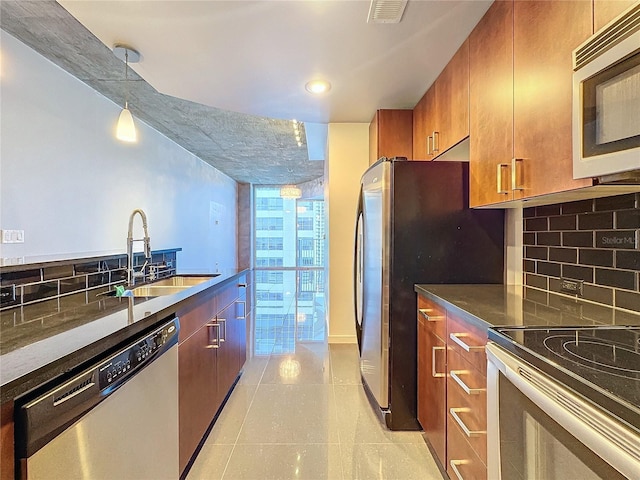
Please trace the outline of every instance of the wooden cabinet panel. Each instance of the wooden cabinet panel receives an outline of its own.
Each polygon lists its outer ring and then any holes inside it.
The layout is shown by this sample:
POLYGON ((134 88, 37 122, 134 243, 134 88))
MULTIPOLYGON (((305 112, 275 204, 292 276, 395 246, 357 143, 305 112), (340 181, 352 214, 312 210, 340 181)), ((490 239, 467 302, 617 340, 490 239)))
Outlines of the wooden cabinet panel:
POLYGON ((447 446, 449 455, 446 468, 450 478, 455 479, 462 477, 466 480, 487 480, 487 471, 486 466, 480 459, 465 437, 464 433, 460 429, 451 416, 449 414, 447 424, 447 430, 448 442, 447 446), (455 473, 452 463, 458 471, 459 475, 455 473))
POLYGON ((215 316, 217 309, 217 304, 216 297, 211 297, 200 300, 197 304, 191 304, 184 308, 178 310, 177 315, 180 320, 179 342, 181 343, 188 338, 204 325, 208 321, 215 316))
POLYGON ((510 162, 513 151, 513 3, 509 1, 496 0, 469 36, 470 113, 470 206, 487 205, 514 199, 508 187, 508 173, 506 168, 502 169, 504 174, 504 185, 497 186, 497 170, 499 164, 510 162), (509 193, 497 193, 499 189, 509 193))
POLYGON ((232 386, 239 371, 238 361, 237 332, 236 326, 238 322, 236 315, 236 310, 237 304, 235 301, 218 314, 216 322, 220 324, 221 338, 220 348, 217 349, 217 386, 222 400, 232 386))
POLYGON ((9 480, 15 478, 14 461, 14 423, 13 419, 14 405, 13 400, 3 403, 0 409, 0 480, 9 480))
POLYGON ((439 155, 458 143, 469 135, 469 43, 468 38, 452 58, 438 78, 435 83, 436 89, 436 123, 435 128, 437 132, 434 141, 435 156, 439 155))
POLYGON ((594 33, 599 30, 623 12, 632 5, 638 1, 636 0, 594 0, 593 4, 593 13, 594 33))
MULTIPOLYGON (((459 422, 470 431, 470 437, 464 432, 461 425, 458 426, 465 436, 468 442, 482 461, 486 464, 487 454, 487 422, 486 391, 473 395, 467 394, 451 377, 447 381, 447 413, 456 423, 459 422), (454 419, 452 411, 457 415, 458 421, 454 419)), ((473 382, 486 384, 486 379, 475 372, 476 377, 473 382)))
POLYGON ((418 296, 418 309, 419 321, 424 321, 427 329, 435 333, 440 339, 444 340, 446 337, 446 310, 434 302, 431 301, 422 296, 418 296))
POLYGON ((435 129, 436 104, 435 91, 435 86, 432 86, 424 95, 415 107, 413 115, 413 160, 432 160, 434 156, 431 152, 432 148, 431 140, 427 141, 428 137, 432 137, 433 132, 435 129))
POLYGON ((179 345, 179 453, 180 471, 184 470, 194 452, 211 422, 219 406, 217 399, 218 395, 216 381, 216 349, 212 348, 214 328, 204 325, 185 341, 179 345))
POLYGON ((413 150, 412 138, 413 132, 413 114, 412 110, 378 110, 375 114, 370 124, 369 131, 369 150, 370 164, 374 163, 381 157, 401 157, 412 158, 413 150))
POLYGON ((589 2, 575 1, 517 1, 514 5, 514 114, 514 156, 522 161, 516 162, 516 175, 518 186, 523 188, 522 197, 528 197, 568 190, 592 185, 591 179, 573 180, 572 151, 572 51, 591 35, 591 6, 589 2))
POLYGON ((447 311, 447 331, 448 335, 447 342, 448 350, 456 353, 462 358, 466 360, 470 366, 479 372, 482 376, 486 377, 487 359, 486 357, 485 346, 487 342, 487 331, 474 327, 450 311, 447 311))
POLYGON ((423 338, 422 349, 419 349, 419 353, 422 357, 421 368, 421 383, 419 393, 419 421, 422 426, 426 436, 442 464, 446 462, 446 349, 445 342, 437 337, 433 332, 426 331, 423 338))

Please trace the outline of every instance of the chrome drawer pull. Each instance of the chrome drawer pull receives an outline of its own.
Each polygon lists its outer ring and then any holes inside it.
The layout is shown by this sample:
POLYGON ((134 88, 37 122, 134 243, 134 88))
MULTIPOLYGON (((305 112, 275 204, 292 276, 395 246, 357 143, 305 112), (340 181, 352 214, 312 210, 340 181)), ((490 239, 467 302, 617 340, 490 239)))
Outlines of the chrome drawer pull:
POLYGON ((432 348, 432 376, 435 378, 441 378, 446 376, 446 373, 440 373, 436 372, 435 361, 435 354, 436 350, 446 350, 446 347, 441 347, 435 346, 433 347, 432 348))
POLYGON ((519 158, 513 158, 511 164, 511 186, 512 190, 519 191, 524 190, 523 186, 517 184, 517 163, 519 162, 523 162, 523 159, 519 158))
POLYGON ((484 352, 486 346, 482 345, 469 345, 460 339, 469 336, 469 335, 465 333, 451 333, 450 336, 451 340, 452 340, 466 351, 469 352, 479 351, 484 352))
POLYGON ((246 319, 246 301, 243 301, 239 300, 235 302, 243 305, 243 315, 241 316, 237 316, 236 314, 236 319, 242 320, 246 319))
POLYGON ((453 418, 460 427, 464 432, 467 437, 477 436, 481 435, 486 434, 486 430, 482 431, 481 430, 473 431, 468 428, 460 418, 458 415, 458 412, 462 413, 466 413, 471 412, 471 408, 450 408, 450 412, 453 418))
POLYGON ((220 335, 219 337, 219 341, 221 342, 225 342, 226 340, 226 335, 227 331, 226 324, 226 319, 222 318, 220 318, 215 321, 221 326, 219 327, 224 327, 224 336, 220 335))
POLYGON ((503 190, 502 186, 503 182, 502 177, 502 169, 505 168, 509 168, 511 164, 497 164, 497 193, 500 194, 510 194, 509 190, 503 190))
POLYGON ((204 348, 213 349, 218 349, 220 346, 220 326, 218 323, 212 322, 211 323, 207 323, 206 325, 209 329, 213 327, 217 327, 216 330, 216 336, 215 343, 211 343, 211 340, 208 340, 208 345, 204 348))
POLYGON ((486 391, 486 388, 471 388, 457 375, 467 374, 471 373, 467 370, 452 370, 449 372, 451 378, 469 395, 479 394, 480 393, 486 391))
POLYGON ((471 463, 467 460, 450 460, 450 465, 458 480, 464 480, 457 467, 460 465, 465 465, 471 463))
POLYGON ((420 314, 428 321, 430 322, 434 322, 443 321, 446 317, 442 315, 429 315, 429 312, 431 312, 431 309, 419 309, 420 314))

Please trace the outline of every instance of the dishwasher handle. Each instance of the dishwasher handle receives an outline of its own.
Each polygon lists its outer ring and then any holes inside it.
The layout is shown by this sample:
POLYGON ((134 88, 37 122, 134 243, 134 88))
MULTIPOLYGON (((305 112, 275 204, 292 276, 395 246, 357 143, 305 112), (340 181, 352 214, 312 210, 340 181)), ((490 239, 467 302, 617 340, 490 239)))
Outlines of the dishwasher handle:
POLYGON ((49 388, 43 393, 41 388, 34 390, 33 396, 27 396, 17 400, 15 433, 16 441, 16 451, 19 458, 28 458, 137 374, 140 370, 178 343, 179 319, 175 316, 150 332, 127 343, 116 353, 101 359, 96 358, 93 364, 71 378, 49 388))

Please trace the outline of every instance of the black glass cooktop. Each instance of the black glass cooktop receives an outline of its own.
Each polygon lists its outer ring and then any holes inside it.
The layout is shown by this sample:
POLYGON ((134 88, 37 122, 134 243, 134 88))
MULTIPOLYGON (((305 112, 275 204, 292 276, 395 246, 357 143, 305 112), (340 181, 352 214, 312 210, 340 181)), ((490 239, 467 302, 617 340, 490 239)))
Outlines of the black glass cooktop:
POLYGON ((640 429, 640 327, 586 327, 549 329, 529 328, 495 328, 490 330, 489 339, 509 350, 605 409, 640 429))

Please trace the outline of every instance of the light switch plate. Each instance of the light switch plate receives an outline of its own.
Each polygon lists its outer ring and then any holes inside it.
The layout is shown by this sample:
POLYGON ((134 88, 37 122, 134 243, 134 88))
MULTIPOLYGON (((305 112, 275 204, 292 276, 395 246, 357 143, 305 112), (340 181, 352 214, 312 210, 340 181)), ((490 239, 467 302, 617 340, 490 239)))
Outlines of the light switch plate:
POLYGON ((2 243, 24 243, 24 230, 5 230, 7 229, 1 231, 2 233, 1 237, 2 243))

